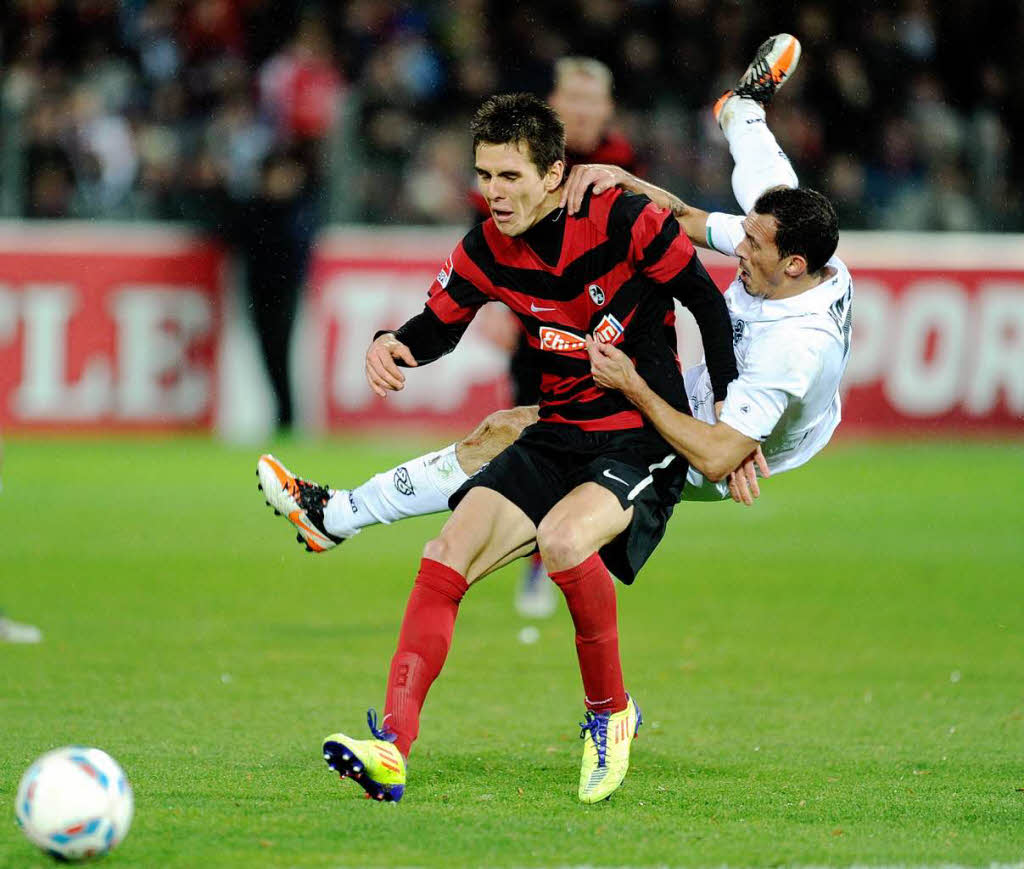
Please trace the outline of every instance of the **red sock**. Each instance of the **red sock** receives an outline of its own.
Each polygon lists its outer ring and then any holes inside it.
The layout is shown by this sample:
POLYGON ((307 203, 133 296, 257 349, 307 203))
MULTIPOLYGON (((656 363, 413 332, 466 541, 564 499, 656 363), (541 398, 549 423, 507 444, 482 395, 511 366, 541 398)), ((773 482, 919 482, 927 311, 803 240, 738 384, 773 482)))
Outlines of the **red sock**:
POLYGON ((616 712, 626 708, 627 700, 621 669, 618 644, 616 598, 613 579, 596 551, 580 564, 566 570, 550 573, 550 577, 563 591, 576 631, 576 645, 586 700, 586 707, 596 712, 616 712))
POLYGON ((420 710, 431 685, 441 671, 450 646, 459 604, 468 587, 465 578, 452 568, 424 557, 408 601, 395 654, 392 660, 388 679, 383 726, 397 736, 396 745, 406 758, 418 734, 420 710))

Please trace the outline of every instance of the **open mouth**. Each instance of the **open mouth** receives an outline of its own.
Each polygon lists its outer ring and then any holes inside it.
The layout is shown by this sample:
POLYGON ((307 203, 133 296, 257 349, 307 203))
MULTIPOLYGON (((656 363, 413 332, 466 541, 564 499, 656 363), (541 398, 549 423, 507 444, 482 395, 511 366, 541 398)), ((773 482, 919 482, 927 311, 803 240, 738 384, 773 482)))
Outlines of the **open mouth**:
POLYGON ((491 212, 493 217, 496 222, 503 223, 507 222, 513 218, 513 210, 507 209, 492 207, 491 212))

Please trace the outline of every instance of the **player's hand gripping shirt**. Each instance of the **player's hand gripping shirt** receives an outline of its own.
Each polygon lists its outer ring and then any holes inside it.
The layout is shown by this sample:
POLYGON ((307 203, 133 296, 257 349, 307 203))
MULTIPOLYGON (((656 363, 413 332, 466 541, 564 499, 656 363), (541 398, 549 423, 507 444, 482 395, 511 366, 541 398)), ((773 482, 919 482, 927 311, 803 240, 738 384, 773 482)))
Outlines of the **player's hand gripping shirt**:
MULTIPOLYGON (((751 296, 737 276, 724 295, 733 325, 733 338, 739 376, 729 387, 720 420, 759 443, 773 474, 801 466, 825 446, 841 419, 840 382, 849 358, 853 289, 852 279, 844 263, 835 256, 826 265, 835 272, 830 279, 795 297, 774 301, 751 296)), ((704 364, 687 369, 684 377, 694 417, 714 425, 714 404, 704 364)), ((741 217, 716 214, 709 217, 709 244, 721 252, 731 256, 744 236, 741 217)), ((728 496, 727 482, 711 483, 691 467, 683 500, 717 500, 728 496)))
POLYGON ((572 424, 587 430, 620 430, 645 426, 643 418, 621 393, 602 389, 594 383, 584 339, 588 333, 617 346, 630 357, 651 388, 677 408, 687 410, 686 396, 675 348, 673 297, 690 309, 700 329, 713 392, 722 399, 735 373, 730 324, 725 303, 672 214, 653 205, 647 198, 617 190, 585 198, 581 211, 571 216, 558 208, 519 237, 504 236, 490 219, 473 228, 457 246, 431 286, 425 309, 394 333, 422 364, 452 350, 481 306, 492 300, 503 301, 521 321, 541 376, 540 420, 572 424))

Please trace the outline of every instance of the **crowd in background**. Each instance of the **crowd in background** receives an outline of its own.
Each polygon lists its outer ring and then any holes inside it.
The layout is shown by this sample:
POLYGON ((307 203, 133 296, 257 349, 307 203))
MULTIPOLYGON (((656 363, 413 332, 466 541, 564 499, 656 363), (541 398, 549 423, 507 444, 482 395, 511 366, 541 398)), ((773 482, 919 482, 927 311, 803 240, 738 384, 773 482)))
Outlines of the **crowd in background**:
POLYGON ((472 219, 468 117, 483 97, 498 91, 549 92, 553 61, 569 53, 603 60, 615 74, 616 126, 632 141, 648 178, 705 207, 733 209, 728 153, 708 110, 716 95, 733 83, 764 36, 783 30, 796 33, 805 47, 800 70, 778 99, 770 122, 804 182, 832 196, 845 228, 1024 230, 1024 151, 1011 143, 1024 140, 1024 69, 1015 50, 1024 42, 1024 3, 923 0, 846 5, 810 0, 771 4, 701 0, 521 0, 515 4, 490 0, 356 0, 310 4, 249 0, 10 0, 0 7, 0 211, 9 216, 192 219, 227 225, 248 219, 257 236, 275 202, 309 196, 291 210, 289 220, 309 230, 319 219, 462 224, 472 219))

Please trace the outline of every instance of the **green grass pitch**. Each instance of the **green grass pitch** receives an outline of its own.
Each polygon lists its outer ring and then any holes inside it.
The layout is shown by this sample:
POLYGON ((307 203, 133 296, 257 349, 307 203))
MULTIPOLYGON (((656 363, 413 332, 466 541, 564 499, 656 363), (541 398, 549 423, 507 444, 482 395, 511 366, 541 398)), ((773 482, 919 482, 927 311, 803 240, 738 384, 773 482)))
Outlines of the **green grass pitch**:
MULTIPOLYGON (((363 733, 366 708, 383 701, 383 681, 422 544, 442 523, 436 516, 367 531, 328 556, 309 556, 295 542, 289 525, 264 507, 253 476, 258 451, 197 439, 92 441, 10 439, 0 503, 0 606, 46 632, 41 646, 0 646, 0 867, 47 866, 13 824, 13 796, 19 777, 35 755, 68 742, 98 745, 120 759, 136 789, 136 820, 127 841, 105 864, 114 867, 559 866, 714 866, 1008 863, 1024 859, 1024 508, 1020 488, 1024 449, 1020 444, 835 444, 804 469, 767 481, 758 505, 680 505, 665 540, 634 587, 620 590, 620 631, 626 680, 646 716, 625 785, 609 802, 585 807, 576 802, 582 696, 568 615, 563 606, 532 645, 522 645, 511 601, 518 568, 507 569, 470 592, 463 604, 448 665, 427 702, 405 800, 395 807, 367 802, 358 788, 329 774, 320 756, 320 739, 333 730, 363 733)), ((292 469, 339 484, 361 479, 437 444, 364 440, 275 444, 292 469)))

